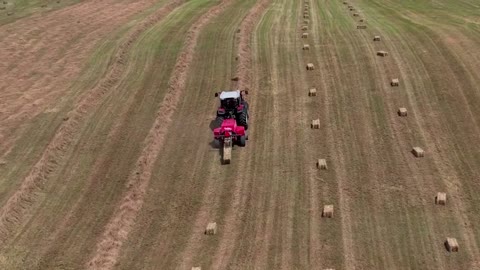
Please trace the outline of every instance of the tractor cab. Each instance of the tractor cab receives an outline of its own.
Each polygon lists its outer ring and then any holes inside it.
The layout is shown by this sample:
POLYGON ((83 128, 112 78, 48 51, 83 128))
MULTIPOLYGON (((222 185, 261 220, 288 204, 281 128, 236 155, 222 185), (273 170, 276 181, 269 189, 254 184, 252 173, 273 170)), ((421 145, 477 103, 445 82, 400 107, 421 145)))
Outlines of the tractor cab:
POLYGON ((238 91, 225 91, 221 92, 219 97, 221 102, 221 106, 226 109, 229 110, 234 110, 238 105, 241 101, 241 96, 240 91, 236 90, 238 91))

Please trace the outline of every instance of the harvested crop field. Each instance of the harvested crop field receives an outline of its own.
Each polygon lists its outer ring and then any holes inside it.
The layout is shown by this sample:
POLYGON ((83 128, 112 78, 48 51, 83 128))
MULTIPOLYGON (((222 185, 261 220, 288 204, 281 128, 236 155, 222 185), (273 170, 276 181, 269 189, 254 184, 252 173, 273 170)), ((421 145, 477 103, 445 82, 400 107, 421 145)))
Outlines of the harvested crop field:
POLYGON ((326 1, 322 0, 92 0, 31 1, 9 0, 0 3, 0 269, 247 269, 480 269, 480 26, 480 5, 474 0, 403 1, 385 0, 326 1), (222 151, 214 141, 212 132, 219 102, 213 93, 233 89, 248 90, 249 123, 247 147, 233 147, 230 164, 222 164, 222 151), (361 24, 353 13, 361 13, 361 24), (308 20, 303 16, 308 5, 308 20), (389 53, 379 58, 378 51, 389 53))

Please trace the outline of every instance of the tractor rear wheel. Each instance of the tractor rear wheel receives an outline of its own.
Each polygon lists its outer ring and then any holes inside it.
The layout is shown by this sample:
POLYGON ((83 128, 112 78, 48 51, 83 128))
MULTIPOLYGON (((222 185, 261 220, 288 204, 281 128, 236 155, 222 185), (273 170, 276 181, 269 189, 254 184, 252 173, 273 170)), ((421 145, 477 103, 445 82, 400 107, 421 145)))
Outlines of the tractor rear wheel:
POLYGON ((246 145, 246 136, 244 135, 245 136, 240 136, 238 140, 238 145, 241 147, 245 147, 246 145))
POLYGON ((238 121, 238 125, 243 126, 245 129, 246 131, 248 128, 248 116, 246 110, 243 111, 243 112, 239 114, 238 121))

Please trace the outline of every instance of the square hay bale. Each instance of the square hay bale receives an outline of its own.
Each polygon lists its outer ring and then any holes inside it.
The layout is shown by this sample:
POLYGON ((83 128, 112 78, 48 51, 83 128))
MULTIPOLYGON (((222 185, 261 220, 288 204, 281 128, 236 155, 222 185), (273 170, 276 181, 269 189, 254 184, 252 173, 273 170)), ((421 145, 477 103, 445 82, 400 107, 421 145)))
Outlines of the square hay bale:
POLYGON ((363 19, 359 19, 359 22, 363 23, 364 21, 365 23, 365 19, 361 18, 363 19))
POLYGON ((322 170, 326 170, 328 169, 326 159, 318 159, 317 164, 317 168, 322 170))
POLYGON ((315 68, 313 63, 309 63, 306 65, 306 69, 309 70, 314 70, 315 68))
POLYGON ((357 17, 361 15, 358 13, 353 13, 353 16, 357 17))
POLYGON ((332 205, 324 205, 323 211, 322 213, 322 217, 331 218, 333 217, 334 210, 334 206, 332 205))
POLYGON ((201 267, 192 267, 191 270, 201 270, 201 267))
POLYGON ((397 86, 398 88, 399 84, 399 79, 397 78, 395 78, 391 80, 391 86, 393 87, 397 86))
POLYGON ((305 19, 309 19, 309 15, 305 14, 304 14, 303 18, 305 19))
POLYGON ((302 38, 308 38, 308 33, 304 32, 303 34, 302 32, 302 38))
POLYGON ((344 5, 348 5, 348 2, 346 1, 343 2, 344 5))
POLYGON ((14 12, 9 12, 8 11, 7 16, 10 16, 14 14, 14 12))
POLYGON ((348 8, 351 9, 354 7, 352 5, 348 5, 348 8))
POLYGON ((379 36, 374 36, 373 41, 380 41, 381 39, 381 37, 379 36))
POLYGON ((304 44, 302 49, 305 50, 309 50, 310 48, 308 44, 304 44))
POLYGON ((384 51, 377 51, 377 55, 380 56, 384 57, 387 56, 388 56, 388 52, 384 51))
POLYGON ((7 8, 5 6, 1 6, 0 9, 1 10, 5 10, 7 8))
POLYGON ((210 224, 209 222, 206 228, 205 233, 207 235, 215 235, 217 232, 217 223, 215 222, 211 222, 210 224))
POLYGON ((447 238, 445 242, 446 249, 450 252, 458 252, 459 248, 459 246, 457 240, 454 238, 447 238))
POLYGON ((368 27, 365 25, 357 25, 357 29, 365 29, 368 27))
POLYGON ((305 26, 302 26, 301 30, 305 30, 304 31, 308 30, 308 26, 304 25, 305 26))
POLYGON ((314 129, 319 129, 320 127, 320 120, 318 119, 314 119, 313 121, 312 119, 311 128, 314 129))
POLYGON ((352 11, 355 11, 355 8, 351 8, 348 10, 352 11))
POLYGON ((420 157, 424 157, 424 150, 422 148, 418 147, 413 147, 412 152, 413 153, 415 157, 419 158, 420 157))
POLYGON ((316 90, 316 88, 313 88, 309 89, 308 97, 309 96, 316 96, 317 95, 316 90))
POLYGON ((402 117, 406 117, 407 115, 407 109, 402 107, 403 108, 399 108, 398 111, 398 115, 402 117))
POLYGON ((303 23, 308 25, 309 24, 309 20, 304 20, 303 23))
POLYGON ((442 192, 438 192, 436 197, 435 198, 435 204, 442 205, 446 205, 446 199, 447 201, 446 194, 447 193, 442 192))

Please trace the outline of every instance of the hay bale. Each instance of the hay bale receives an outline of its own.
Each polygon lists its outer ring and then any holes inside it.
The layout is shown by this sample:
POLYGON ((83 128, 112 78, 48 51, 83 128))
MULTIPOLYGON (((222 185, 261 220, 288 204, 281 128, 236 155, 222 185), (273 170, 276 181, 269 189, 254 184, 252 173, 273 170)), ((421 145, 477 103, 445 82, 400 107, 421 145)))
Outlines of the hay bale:
POLYGON ((368 27, 365 25, 357 25, 357 29, 365 29, 368 27))
POLYGON ((377 51, 377 55, 380 56, 384 57, 387 56, 388 56, 388 52, 381 50, 383 51, 377 51))
POLYGON ((406 117, 407 115, 407 109, 402 107, 403 108, 399 108, 398 111, 398 115, 402 117, 406 117))
POLYGON ((446 205, 446 199, 447 201, 446 194, 447 193, 442 192, 438 192, 436 197, 435 198, 435 204, 440 205, 446 205))
POLYGON ((351 5, 346 6, 350 9, 355 8, 351 5))
POLYGON ((309 19, 309 15, 304 14, 303 18, 305 19, 309 19))
POLYGON ((305 30, 304 31, 308 30, 308 26, 304 25, 306 26, 302 26, 301 30, 305 30))
POLYGON ((413 147, 412 152, 413 153, 415 157, 419 158, 420 157, 424 157, 424 150, 422 148, 418 147, 413 147))
POLYGON ((313 121, 312 119, 311 128, 314 129, 319 129, 320 127, 320 120, 318 119, 314 119, 313 121))
POLYGON ((381 39, 381 37, 379 36, 374 36, 373 41, 380 41, 381 39))
POLYGON ((363 18, 358 21, 362 23, 365 22, 365 18, 364 20, 363 18))
POLYGON ((230 79, 233 81, 239 81, 239 77, 234 77, 230 79))
POLYGON ((209 222, 206 228, 205 233, 207 235, 215 235, 217 232, 217 226, 216 222, 211 222, 210 224, 209 222))
POLYGON ((309 70, 314 70, 315 68, 313 63, 309 63, 306 65, 306 69, 309 70))
POLYGON ((304 44, 302 49, 305 50, 309 50, 310 48, 308 44, 304 44))
POLYGON ((222 156, 223 160, 223 164, 230 164, 231 157, 232 145, 232 141, 230 140, 225 140, 223 144, 223 151, 222 156))
POLYGON ((351 8, 348 10, 352 11, 355 11, 355 8, 351 8))
POLYGON ((331 218, 333 217, 334 207, 333 205, 324 205, 323 211, 322 213, 322 217, 331 218))
POLYGON ((458 252, 459 248, 459 246, 457 240, 454 238, 447 238, 445 242, 446 249, 450 252, 458 252))
POLYGON ((326 159, 318 159, 317 164, 317 168, 322 170, 326 170, 328 169, 326 161, 326 159))
POLYGON ((7 8, 5 6, 1 6, 0 9, 1 10, 5 10, 7 8))
POLYGON ((344 5, 348 5, 348 2, 346 1, 343 2, 344 5))
POLYGON ((308 25, 309 24, 309 20, 305 20, 302 22, 308 25))
POLYGON ((192 267, 191 270, 201 270, 201 267, 192 267))
POLYGON ((9 12, 8 11, 7 16, 10 16, 14 14, 14 12, 9 12))
POLYGON ((313 88, 309 89, 308 97, 309 96, 316 96, 317 95, 316 90, 316 88, 313 88))
POLYGON ((302 38, 308 38, 308 33, 304 32, 303 34, 302 32, 302 38))
POLYGON ((399 84, 399 79, 397 78, 395 78, 391 80, 391 86, 393 87, 397 86, 398 88, 399 84))
POLYGON ((360 16, 359 13, 353 13, 353 16, 356 17, 360 16))

